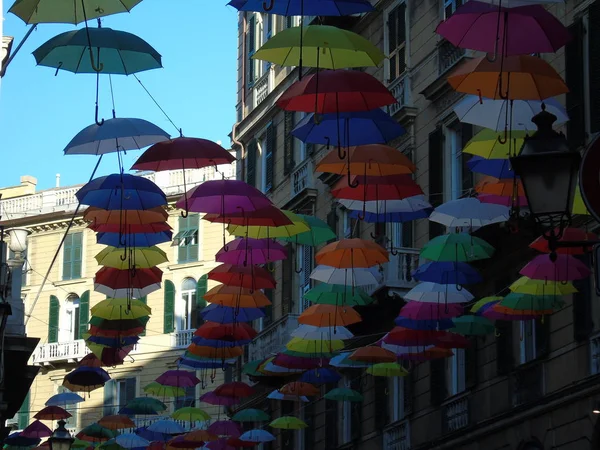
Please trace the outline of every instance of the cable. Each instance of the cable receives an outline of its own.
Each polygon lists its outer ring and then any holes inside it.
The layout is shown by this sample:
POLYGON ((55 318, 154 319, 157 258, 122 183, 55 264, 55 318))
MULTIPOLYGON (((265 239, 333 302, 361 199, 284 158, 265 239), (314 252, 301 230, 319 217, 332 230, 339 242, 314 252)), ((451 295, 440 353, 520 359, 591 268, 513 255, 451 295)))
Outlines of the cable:
POLYGON ((133 76, 138 82, 151 99, 167 119, 179 133, 181 137, 182 136, 182 132, 181 128, 177 127, 173 121, 166 112, 160 105, 141 81, 134 72, 133 76))

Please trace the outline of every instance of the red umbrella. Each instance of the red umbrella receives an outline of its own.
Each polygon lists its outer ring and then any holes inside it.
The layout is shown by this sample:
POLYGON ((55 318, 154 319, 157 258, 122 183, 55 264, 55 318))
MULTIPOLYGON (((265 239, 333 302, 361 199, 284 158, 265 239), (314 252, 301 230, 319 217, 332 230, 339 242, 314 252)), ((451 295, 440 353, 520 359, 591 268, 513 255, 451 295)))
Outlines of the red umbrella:
POLYGON ((136 298, 143 297, 150 293, 160 289, 163 272, 159 268, 155 267, 147 269, 121 270, 110 267, 104 267, 96 273, 94 281, 95 290, 108 296, 114 298, 123 298, 131 295, 136 298))
POLYGON ((82 358, 80 362, 77 364, 80 366, 93 367, 98 368, 102 367, 102 363, 101 362, 93 353, 89 353, 89 354, 82 358))
POLYGON ((101 362, 106 366, 116 366, 122 364, 127 356, 133 349, 133 345, 119 348, 106 347, 102 349, 101 358, 101 362))
POLYGON ((152 222, 154 223, 142 224, 126 224, 122 225, 116 224, 102 224, 92 223, 87 227, 96 232, 103 232, 127 234, 138 233, 155 233, 172 230, 172 228, 167 222, 152 222))
POLYGON ((245 441, 243 441, 238 438, 230 438, 227 440, 227 444, 233 447, 238 448, 250 448, 255 446, 259 444, 255 442, 245 441))
MULTIPOLYGON (((596 234, 577 228, 573 228, 569 227, 564 230, 559 242, 579 241, 597 240, 598 238, 596 234)), ((528 246, 543 253, 550 253, 550 250, 548 240, 542 236, 540 236, 528 246)), ((570 247, 566 248, 557 248, 556 253, 562 254, 579 255, 583 254, 590 249, 589 248, 579 247, 570 247)), ((555 228, 554 233, 558 234, 559 230, 555 228)), ((594 246, 590 243, 590 247, 594 246)))
POLYGON ((58 406, 47 406, 34 415, 34 418, 41 420, 63 420, 71 417, 72 416, 69 412, 62 408, 58 406))
POLYGON ((291 225, 292 221, 278 208, 274 206, 269 206, 269 207, 254 211, 246 212, 242 213, 240 212, 232 214, 223 215, 215 214, 207 214, 202 218, 213 223, 225 223, 234 225, 249 226, 270 226, 274 227, 278 226, 291 225))
POLYGON ((266 269, 256 266, 240 266, 228 264, 223 264, 211 270, 208 274, 208 278, 230 286, 239 286, 251 289, 275 289, 276 283, 272 275, 266 269))
POLYGON ((252 387, 243 382, 229 382, 231 383, 226 383, 219 386, 214 390, 215 395, 224 396, 239 398, 247 397, 253 394, 255 391, 252 387))
MULTIPOLYGON (((401 200, 410 197, 423 194, 422 188, 406 175, 384 176, 384 180, 380 183, 374 182, 377 177, 366 177, 367 183, 361 183, 357 186, 353 187, 349 184, 347 177, 340 179, 331 191, 332 195, 337 198, 362 201, 401 200)), ((351 179, 349 183, 355 183, 351 179)))
POLYGON ((222 324, 215 322, 206 322, 199 327, 194 333, 194 335, 205 339, 229 341, 239 341, 253 339, 258 333, 249 325, 245 323, 240 323, 222 324))
POLYGON ((365 72, 341 70, 323 70, 294 83, 285 91, 277 101, 277 105, 282 109, 290 111, 313 112, 321 114, 341 112, 348 112, 365 111, 396 103, 396 99, 388 89, 373 76, 365 72))

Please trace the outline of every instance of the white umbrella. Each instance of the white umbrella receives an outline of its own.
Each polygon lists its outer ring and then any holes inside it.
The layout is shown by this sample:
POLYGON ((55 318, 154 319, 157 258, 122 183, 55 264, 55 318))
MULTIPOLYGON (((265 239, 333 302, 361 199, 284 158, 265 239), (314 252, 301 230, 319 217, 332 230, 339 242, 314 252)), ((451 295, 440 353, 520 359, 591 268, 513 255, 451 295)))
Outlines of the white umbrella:
POLYGON ((504 222, 510 219, 510 209, 506 206, 480 202, 477 198, 463 198, 445 203, 436 208, 429 217, 429 220, 439 223, 448 227, 462 227, 477 228, 496 223, 504 222))
POLYGON ((435 345, 411 346, 403 346, 388 344, 382 342, 381 347, 387 350, 392 352, 398 356, 408 354, 422 353, 435 347, 435 345))
POLYGON ((305 402, 309 402, 308 398, 305 396, 287 395, 283 394, 277 390, 273 390, 267 397, 268 399, 275 400, 297 401, 305 402))
POLYGON ((310 278, 319 281, 332 284, 355 286, 364 286, 378 284, 381 282, 382 277, 377 268, 365 268, 343 269, 322 265, 319 265, 310 273, 310 278))
POLYGON ((345 340, 353 337, 354 336, 347 328, 338 326, 339 327, 319 327, 311 325, 301 325, 291 333, 291 336, 309 340, 327 340, 332 338, 345 340))
POLYGON ((537 130, 536 125, 531 122, 532 117, 542 111, 542 104, 547 111, 555 115, 557 118, 555 125, 563 124, 569 120, 566 110, 556 99, 550 98, 543 101, 533 100, 516 100, 512 101, 504 100, 496 100, 485 98, 481 99, 475 95, 468 95, 454 107, 454 111, 461 122, 467 123, 499 131, 504 131, 507 117, 510 122, 508 128, 510 130, 537 130), (507 106, 509 115, 507 116, 506 112, 507 106), (511 110, 510 105, 512 103, 512 112, 511 110))
POLYGON ((365 212, 380 214, 398 212, 413 212, 428 208, 431 208, 431 204, 425 200, 425 195, 419 195, 400 200, 393 200, 371 201, 364 202, 360 200, 338 199, 338 203, 350 210, 363 210, 363 204, 365 212))
POLYGON ((464 303, 473 299, 474 297, 470 292, 463 288, 459 289, 456 284, 450 284, 444 285, 431 282, 422 282, 409 291, 408 293, 404 295, 404 299, 413 301, 435 303, 439 303, 443 302, 448 303, 464 303))
POLYGON ((156 283, 146 286, 142 289, 136 288, 114 288, 102 284, 94 283, 94 290, 105 295, 110 298, 126 298, 130 296, 137 299, 142 298, 146 296, 151 293, 161 289, 161 283, 156 283))

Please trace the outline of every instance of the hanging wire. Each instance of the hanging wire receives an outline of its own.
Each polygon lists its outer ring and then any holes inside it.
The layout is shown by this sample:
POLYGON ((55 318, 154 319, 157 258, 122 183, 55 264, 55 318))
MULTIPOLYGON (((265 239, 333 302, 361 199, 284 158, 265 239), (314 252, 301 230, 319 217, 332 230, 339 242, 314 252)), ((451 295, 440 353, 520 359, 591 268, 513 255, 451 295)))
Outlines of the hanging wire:
POLYGON ((181 138, 183 136, 182 129, 176 126, 176 125, 164 109, 163 109, 155 98, 149 91, 139 78, 138 78, 136 74, 132 74, 133 76, 138 82, 151 99, 167 119, 170 122, 180 135, 181 138))

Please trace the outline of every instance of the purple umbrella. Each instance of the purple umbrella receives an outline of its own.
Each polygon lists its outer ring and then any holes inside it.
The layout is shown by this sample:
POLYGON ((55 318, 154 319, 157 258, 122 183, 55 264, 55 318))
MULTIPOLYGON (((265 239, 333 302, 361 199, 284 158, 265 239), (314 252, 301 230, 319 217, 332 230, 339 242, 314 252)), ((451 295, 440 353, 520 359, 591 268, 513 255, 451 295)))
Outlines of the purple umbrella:
POLYGON ((589 268, 582 262, 573 256, 566 254, 560 254, 556 255, 556 261, 552 261, 549 254, 543 254, 537 256, 524 267, 519 273, 524 276, 533 279, 565 282, 583 279, 589 276, 591 272, 589 268))
POLYGON ((166 386, 173 386, 186 388, 187 387, 193 387, 200 383, 200 380, 195 376, 193 372, 186 371, 182 370, 168 370, 158 377, 156 380, 159 384, 166 386))
POLYGON ((213 405, 222 406, 232 406, 240 403, 241 399, 236 398, 232 397, 219 396, 212 392, 207 392, 200 397, 200 401, 206 403, 213 405))
POLYGON ((287 252, 284 246, 274 241, 266 239, 238 238, 229 243, 216 254, 216 261, 235 265, 256 264, 265 264, 271 262, 283 260, 287 258, 287 252))
POLYGON ((522 55, 536 53, 554 53, 570 41, 572 37, 564 25, 541 5, 534 5, 510 8, 500 8, 496 5, 474 1, 469 1, 462 6, 450 17, 438 25, 436 32, 457 47, 477 50, 489 53, 508 55, 522 55))
POLYGON ((400 315, 409 319, 418 320, 451 319, 450 318, 458 317, 463 314, 463 307, 458 304, 453 304, 433 303, 409 301, 400 311, 400 315))
POLYGON ((20 436, 27 438, 43 438, 48 437, 52 435, 52 430, 38 420, 37 420, 27 426, 22 432, 20 436))
POLYGON ((239 437, 242 433, 241 427, 235 422, 228 420, 222 420, 212 423, 208 428, 209 432, 219 436, 235 437, 239 437))
POLYGON ((324 366, 328 364, 328 359, 316 358, 308 358, 288 355, 279 353, 272 362, 275 365, 286 368, 291 369, 313 369, 324 366))

